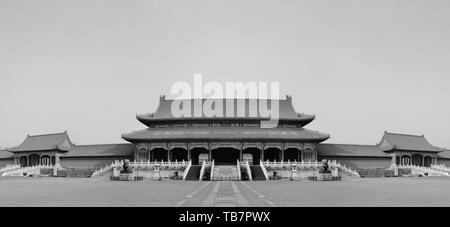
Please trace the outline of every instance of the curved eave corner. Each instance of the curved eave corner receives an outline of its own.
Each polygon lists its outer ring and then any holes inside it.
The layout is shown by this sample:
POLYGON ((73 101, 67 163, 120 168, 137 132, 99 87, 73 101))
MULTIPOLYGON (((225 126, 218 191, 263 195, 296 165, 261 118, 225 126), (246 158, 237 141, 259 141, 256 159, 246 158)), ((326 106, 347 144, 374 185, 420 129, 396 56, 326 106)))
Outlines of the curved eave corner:
POLYGON ((67 152, 71 149, 70 148, 64 147, 62 147, 58 145, 56 145, 55 148, 55 150, 63 152, 67 152))
POLYGON ((316 115, 305 115, 305 119, 301 121, 303 122, 302 125, 303 127, 309 124, 316 119, 316 115))
POLYGON ((153 114, 148 113, 150 114, 146 114, 136 115, 136 119, 143 124, 147 126, 149 126, 148 123, 148 122, 152 120, 148 119, 151 118, 148 116, 153 114))
POLYGON ((318 132, 316 133, 318 133, 324 136, 322 137, 324 138, 319 139, 318 142, 319 143, 323 142, 331 138, 331 135, 329 134, 318 132))
POLYGON ((134 132, 130 133, 123 133, 121 136, 121 138, 127 141, 132 143, 136 141, 135 140, 131 138, 131 134, 134 132))
POLYGON ((380 151, 381 149, 382 151, 387 153, 395 151, 395 149, 393 145, 392 147, 388 148, 384 148, 384 149, 380 147, 380 151))

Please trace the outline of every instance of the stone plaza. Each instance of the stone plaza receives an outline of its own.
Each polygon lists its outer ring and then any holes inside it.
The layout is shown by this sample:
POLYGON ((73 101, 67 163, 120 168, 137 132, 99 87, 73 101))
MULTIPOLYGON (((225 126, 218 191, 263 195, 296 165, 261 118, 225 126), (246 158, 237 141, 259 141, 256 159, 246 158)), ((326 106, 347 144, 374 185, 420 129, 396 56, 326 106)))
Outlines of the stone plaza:
POLYGON ((49 207, 85 207, 102 206, 137 207, 277 207, 289 207, 304 206, 308 207, 335 206, 355 206, 359 207, 374 206, 386 207, 393 206, 429 206, 433 207, 446 206, 450 205, 450 198, 447 191, 450 186, 450 178, 436 177, 417 178, 413 177, 391 178, 364 178, 350 181, 332 182, 263 181, 244 182, 240 181, 163 181, 117 182, 83 178, 51 178, 43 177, 33 178, 11 177, 0 177, 0 206, 5 207, 25 206, 30 207, 40 206, 49 207))

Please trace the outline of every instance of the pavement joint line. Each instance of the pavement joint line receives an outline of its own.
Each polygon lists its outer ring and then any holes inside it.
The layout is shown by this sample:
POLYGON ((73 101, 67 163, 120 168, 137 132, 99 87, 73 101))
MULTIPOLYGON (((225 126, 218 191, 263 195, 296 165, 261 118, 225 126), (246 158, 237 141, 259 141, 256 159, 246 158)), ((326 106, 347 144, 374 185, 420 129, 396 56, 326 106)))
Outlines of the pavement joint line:
POLYGON ((193 197, 197 194, 207 186, 211 183, 210 181, 204 184, 200 187, 186 196, 183 200, 179 201, 175 206, 176 207, 181 207, 185 204, 190 200, 194 198, 193 197))
POLYGON ((233 182, 232 181, 232 185, 234 196, 238 206, 241 207, 249 207, 249 203, 247 199, 242 195, 239 189, 235 183, 233 182))
POLYGON ((271 207, 277 207, 277 205, 272 201, 268 199, 266 199, 268 198, 250 186, 243 182, 241 182, 242 184, 255 194, 271 207))
POLYGON ((220 182, 217 182, 213 189, 209 195, 205 200, 202 205, 202 207, 212 207, 216 201, 217 198, 220 185, 220 182))

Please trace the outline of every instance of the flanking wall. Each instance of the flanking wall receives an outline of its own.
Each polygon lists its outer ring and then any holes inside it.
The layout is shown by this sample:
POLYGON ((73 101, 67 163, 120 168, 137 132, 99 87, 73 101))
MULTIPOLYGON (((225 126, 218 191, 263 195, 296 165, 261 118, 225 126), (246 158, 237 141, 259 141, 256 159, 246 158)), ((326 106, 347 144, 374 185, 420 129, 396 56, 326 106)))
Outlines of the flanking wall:
POLYGON ((133 156, 104 156, 106 157, 98 156, 90 156, 88 157, 61 157, 61 166, 64 168, 88 169, 98 169, 106 166, 117 160, 123 160, 127 159, 133 162, 134 158, 133 156))
MULTIPOLYGON (((66 157, 62 156, 61 158, 60 156, 60 163, 63 168, 89 169, 98 169, 110 164, 116 160, 122 160, 129 159, 130 161, 134 160, 134 156, 121 156, 91 157, 66 157)), ((13 158, 10 158, 6 159, 0 159, 0 168, 4 167, 9 164, 14 164, 14 160, 13 158)))
POLYGON ((450 159, 442 158, 438 158, 438 164, 442 164, 448 167, 450 167, 450 159))
POLYGON ((386 168, 390 166, 391 164, 391 158, 389 157, 361 157, 341 156, 319 156, 319 161, 324 160, 322 159, 335 160, 344 165, 353 169, 357 169, 386 168))
MULTIPOLYGON (((110 156, 100 157, 102 156, 94 157, 67 157, 61 156, 61 166, 64 168, 94 169, 98 169, 110 164, 116 160, 123 160, 125 159, 134 160, 134 156, 110 156)), ((365 169, 386 168, 391 165, 391 157, 362 157, 340 156, 319 156, 318 162, 324 159, 335 160, 353 169, 365 169)), ((5 166, 9 164, 14 164, 14 158, 8 158, 6 159, 0 159, 0 168, 5 166)), ((439 158, 437 163, 450 167, 450 159, 443 158, 439 158)))
POLYGON ((14 160, 13 158, 9 158, 7 159, 0 159, 0 168, 4 167, 9 164, 11 165, 14 164, 14 160))

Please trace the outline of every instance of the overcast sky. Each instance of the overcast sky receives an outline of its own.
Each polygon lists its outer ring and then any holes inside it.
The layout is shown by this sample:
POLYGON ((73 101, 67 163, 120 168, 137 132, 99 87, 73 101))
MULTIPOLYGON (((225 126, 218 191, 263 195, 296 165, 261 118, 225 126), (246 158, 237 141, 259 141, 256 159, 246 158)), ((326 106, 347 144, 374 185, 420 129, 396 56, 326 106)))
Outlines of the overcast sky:
POLYGON ((68 131, 75 144, 114 143, 123 141, 120 134, 146 128, 136 120, 135 115, 155 111, 161 94, 169 94, 172 84, 180 80, 192 83, 194 73, 202 73, 206 81, 279 81, 282 96, 291 95, 297 111, 318 116, 307 128, 332 134, 329 142, 338 143, 377 144, 385 131, 425 135, 434 145, 450 147, 450 1, 387 0, 357 1, 264 1, 260 0, 214 1, 153 1, 77 0, 72 1, 0 0, 0 146, 15 146, 21 143, 27 135, 68 131))

